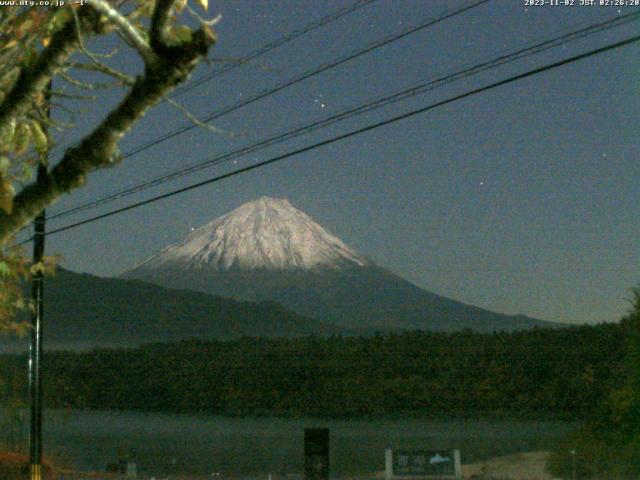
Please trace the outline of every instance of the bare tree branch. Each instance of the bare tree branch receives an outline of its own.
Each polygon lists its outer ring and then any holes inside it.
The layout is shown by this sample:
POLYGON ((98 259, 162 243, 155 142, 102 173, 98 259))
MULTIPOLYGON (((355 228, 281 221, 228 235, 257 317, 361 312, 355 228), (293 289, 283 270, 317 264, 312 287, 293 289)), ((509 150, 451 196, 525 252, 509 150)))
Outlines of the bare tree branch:
POLYGON ((175 0, 157 0, 156 5, 151 18, 150 37, 151 46, 156 53, 164 51, 167 47, 167 32, 169 23, 169 19, 175 0))
POLYGON ((177 102, 168 97, 165 97, 162 99, 181 112, 189 120, 195 125, 216 134, 224 134, 233 138, 237 136, 231 132, 224 130, 209 124, 202 121, 190 112, 189 109, 177 102))
POLYGON ((89 100, 94 101, 99 98, 95 95, 90 95, 70 94, 66 93, 60 90, 52 90, 51 93, 52 97, 61 98, 71 99, 76 100, 89 100))
POLYGON ((127 40, 140 54, 146 63, 151 63, 155 61, 156 57, 154 52, 147 42, 133 24, 117 10, 110 5, 106 0, 91 0, 90 5, 99 12, 106 16, 118 29, 119 33, 123 35, 127 40))
POLYGON ((49 81, 56 72, 71 55, 77 47, 76 22, 68 21, 62 29, 54 35, 49 45, 38 58, 34 65, 29 68, 22 69, 18 78, 0 106, 0 124, 4 124, 10 118, 23 113, 29 106, 30 100, 38 93, 45 89, 49 81))
MULTIPOLYGON (((5 244, 14 233, 26 225, 43 209, 62 195, 82 185, 90 172, 117 164, 121 159, 118 149, 118 142, 148 110, 188 77, 199 61, 206 57, 209 49, 215 41, 215 35, 205 27, 193 33, 190 41, 174 45, 163 43, 168 20, 174 0, 158 0, 152 17, 151 36, 155 59, 152 63, 146 63, 144 74, 139 76, 124 99, 78 146, 68 149, 60 162, 50 171, 42 182, 31 183, 14 197, 13 208, 10 214, 0 212, 0 245, 5 244)), ((76 46, 78 41, 73 22, 63 28, 66 33, 64 45, 76 46)), ((40 67, 46 74, 52 75, 53 67, 44 65, 40 67)), ((54 59, 61 66, 69 54, 54 59)), ((32 94, 37 90, 33 85, 24 95, 32 94)), ((37 65, 44 61, 40 58, 37 65)))
MULTIPOLYGON (((107 89, 119 86, 121 82, 114 82, 116 81, 98 83, 92 82, 92 83, 81 81, 73 77, 65 72, 60 72, 59 77, 69 84, 82 89, 91 91, 107 89)), ((129 86, 133 84, 135 80, 132 78, 130 83, 128 83, 129 86)))
POLYGON ((187 10, 201 25, 205 25, 210 27, 214 26, 221 21, 223 15, 219 14, 213 18, 208 20, 204 18, 191 8, 187 3, 185 6, 187 10))
POLYGON ((135 78, 131 76, 125 74, 106 65, 102 63, 98 62, 98 63, 87 64, 81 63, 74 64, 71 68, 80 69, 90 71, 98 72, 112 77, 116 79, 123 84, 128 86, 132 86, 135 82, 135 78))

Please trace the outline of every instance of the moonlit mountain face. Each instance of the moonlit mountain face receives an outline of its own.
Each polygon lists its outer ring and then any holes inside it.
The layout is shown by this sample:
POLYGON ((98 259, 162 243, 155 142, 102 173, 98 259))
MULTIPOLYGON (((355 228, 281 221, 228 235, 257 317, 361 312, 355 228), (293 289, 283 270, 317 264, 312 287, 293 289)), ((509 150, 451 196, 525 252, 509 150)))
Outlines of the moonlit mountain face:
POLYGON ((254 269, 283 270, 333 268, 352 266, 364 267, 368 264, 367 260, 322 227, 306 214, 292 206, 288 200, 263 197, 255 201, 244 204, 235 210, 195 230, 180 243, 169 246, 134 268, 144 270, 184 269, 221 271, 254 269))
POLYGON ((422 289, 368 260, 348 246, 286 200, 263 197, 243 205, 231 212, 195 230, 180 243, 171 245, 124 273, 121 277, 142 280, 170 288, 190 290, 246 301, 274 301, 305 317, 359 332, 411 330, 429 330, 450 331, 468 328, 478 331, 510 330, 550 325, 545 322, 521 316, 504 315, 446 298, 422 289))

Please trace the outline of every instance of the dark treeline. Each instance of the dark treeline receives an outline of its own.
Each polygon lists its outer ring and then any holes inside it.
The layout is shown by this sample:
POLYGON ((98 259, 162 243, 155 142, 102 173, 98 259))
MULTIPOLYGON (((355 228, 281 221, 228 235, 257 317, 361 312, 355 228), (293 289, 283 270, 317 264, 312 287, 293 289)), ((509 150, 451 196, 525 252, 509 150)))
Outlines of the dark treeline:
MULTIPOLYGON (((610 388, 616 388, 624 354, 624 339, 619 325, 606 324, 554 330, 545 329, 510 333, 479 334, 466 332, 452 334, 416 332, 363 338, 347 337, 283 339, 246 338, 224 342, 196 340, 145 346, 137 349, 103 350, 81 353, 63 352, 47 353, 45 361, 46 406, 101 409, 130 409, 234 415, 306 415, 339 417, 392 415, 396 414, 486 416, 581 419, 587 416, 610 388)), ((26 362, 23 357, 3 356, 0 363, 5 398, 25 396, 26 362)))
POLYGON ((625 480, 637 479, 640 470, 640 289, 636 287, 633 291, 632 309, 619 321, 620 337, 624 338, 626 354, 610 390, 601 398, 580 429, 567 435, 551 455, 547 464, 548 471, 555 477, 590 479, 591 478, 625 480))

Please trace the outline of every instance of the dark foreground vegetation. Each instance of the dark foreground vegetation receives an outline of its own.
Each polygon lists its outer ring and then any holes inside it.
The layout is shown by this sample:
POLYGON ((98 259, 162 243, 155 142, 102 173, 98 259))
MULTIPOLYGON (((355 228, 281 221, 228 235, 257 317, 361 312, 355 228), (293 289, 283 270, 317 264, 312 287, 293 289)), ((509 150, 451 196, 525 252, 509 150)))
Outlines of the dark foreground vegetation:
MULTIPOLYGON (((465 416, 586 419, 610 389, 618 388, 623 367, 624 341, 620 325, 604 324, 563 329, 546 329, 509 333, 482 334, 466 332, 452 334, 419 332, 363 338, 345 337, 290 339, 267 339, 245 338, 228 342, 198 341, 148 345, 137 349, 103 350, 81 353, 60 352, 46 354, 45 382, 46 404, 50 407, 105 409, 129 409, 233 415, 275 415, 357 417, 409 414, 431 416, 465 416)), ((0 369, 5 398, 21 398, 26 390, 26 363, 24 357, 6 356, 1 358, 0 369)))
MULTIPOLYGON (((29 457, 26 455, 10 452, 0 451, 0 479, 5 480, 24 480, 29 478, 30 465, 29 462, 29 457)), ((42 476, 43 480, 52 480, 54 477, 53 469, 51 465, 47 460, 43 462, 42 476)))
POLYGON ((556 477, 588 479, 637 479, 640 471, 640 289, 635 289, 633 307, 627 316, 623 318, 620 324, 620 336, 625 342, 625 357, 622 364, 620 373, 611 373, 618 379, 612 383, 612 389, 602 397, 584 425, 580 430, 570 435, 550 458, 548 468, 556 477))

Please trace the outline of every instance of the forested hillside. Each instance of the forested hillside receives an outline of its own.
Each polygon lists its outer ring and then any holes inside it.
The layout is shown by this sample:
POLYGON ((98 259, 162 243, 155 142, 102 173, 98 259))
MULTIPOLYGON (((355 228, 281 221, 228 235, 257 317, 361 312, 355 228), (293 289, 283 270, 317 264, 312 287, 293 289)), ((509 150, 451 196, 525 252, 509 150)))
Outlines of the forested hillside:
MULTIPOLYGON (((226 342, 191 341, 152 345, 130 350, 103 350, 84 353, 52 353, 47 355, 45 377, 47 405, 53 407, 154 410, 236 415, 314 415, 338 417, 391 415, 398 414, 527 417, 538 418, 584 418, 612 385, 616 385, 624 352, 624 342, 619 325, 604 325, 507 333, 481 334, 466 332, 452 334, 419 332, 366 338, 347 337, 282 339, 245 338, 226 342)), ((5 396, 16 396, 25 391, 26 363, 23 358, 4 356, 0 376, 5 379, 5 396)))
POLYGON ((621 363, 616 363, 616 377, 611 389, 598 399, 587 420, 579 430, 567 435, 550 457, 547 467, 553 476, 562 478, 577 477, 583 479, 637 479, 640 466, 640 288, 633 288, 632 307, 619 323, 619 337, 624 339, 625 355, 621 363))

